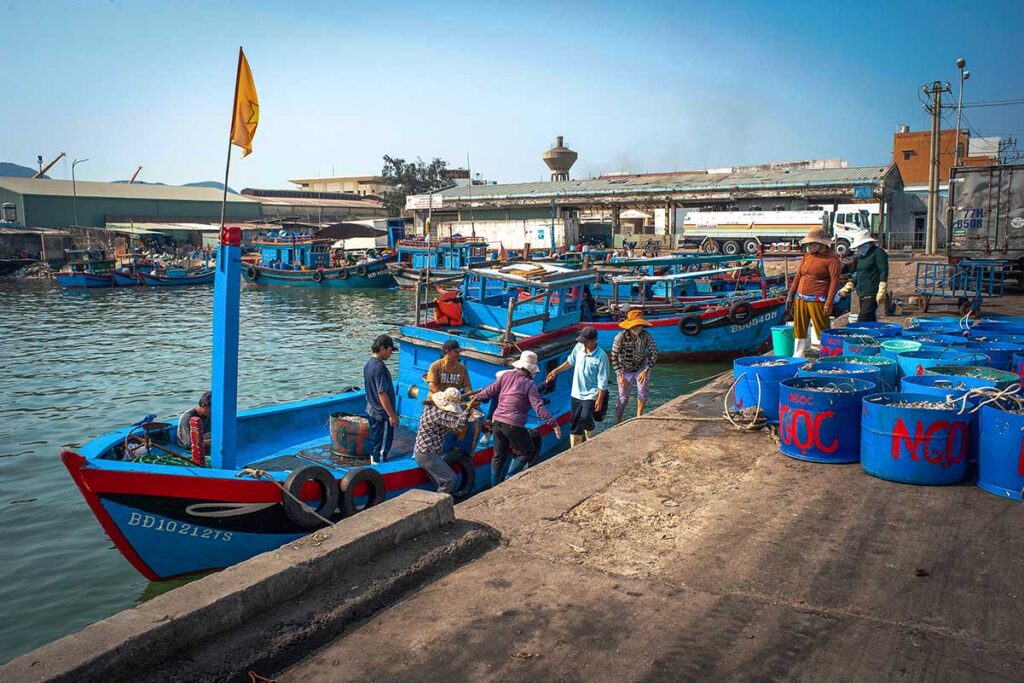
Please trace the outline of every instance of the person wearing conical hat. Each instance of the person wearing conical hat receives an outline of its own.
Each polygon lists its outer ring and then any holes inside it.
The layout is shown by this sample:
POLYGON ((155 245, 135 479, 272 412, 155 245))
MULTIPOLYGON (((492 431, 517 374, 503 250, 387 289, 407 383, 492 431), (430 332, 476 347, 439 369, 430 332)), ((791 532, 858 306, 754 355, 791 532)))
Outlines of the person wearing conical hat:
POLYGON ((830 326, 829 319, 838 287, 841 269, 841 261, 831 248, 831 241, 821 226, 809 230, 806 236, 800 243, 805 252, 794 276, 791 281, 786 303, 787 309, 793 314, 794 357, 804 357, 810 348, 810 341, 807 334, 809 325, 813 324, 819 336, 830 326))
POLYGON ((644 319, 642 309, 633 309, 628 311, 626 319, 620 322, 618 327, 623 328, 614 339, 610 356, 611 365, 616 374, 617 388, 616 423, 621 423, 634 381, 637 388, 637 416, 643 415, 649 396, 649 383, 650 371, 657 360, 657 346, 652 336, 645 328, 652 324, 644 319))
POLYGON ((884 249, 878 246, 875 238, 869 232, 865 231, 854 240, 850 247, 857 255, 856 269, 852 279, 839 292, 840 296, 845 297, 856 287, 859 301, 858 321, 876 322, 877 318, 877 309, 886 299, 888 275, 888 256, 884 249))
POLYGON ((472 398, 466 407, 461 406, 462 394, 457 387, 449 387, 441 391, 434 392, 424 404, 416 434, 413 456, 417 464, 425 471, 440 493, 450 493, 454 490, 457 476, 441 455, 446 434, 464 430, 473 413, 473 409, 477 403, 477 399, 472 398))

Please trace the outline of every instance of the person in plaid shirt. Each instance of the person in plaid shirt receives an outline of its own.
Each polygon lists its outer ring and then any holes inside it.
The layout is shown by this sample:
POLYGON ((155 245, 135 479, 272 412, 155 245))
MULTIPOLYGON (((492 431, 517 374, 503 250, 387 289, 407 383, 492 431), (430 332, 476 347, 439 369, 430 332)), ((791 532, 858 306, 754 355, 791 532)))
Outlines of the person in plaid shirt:
POLYGON ((425 470, 438 489, 440 493, 450 493, 455 489, 456 479, 455 473, 442 457, 442 451, 445 435, 450 432, 459 432, 465 430, 477 402, 474 397, 464 409, 461 405, 461 393, 458 388, 451 387, 441 391, 433 393, 425 403, 418 426, 414 448, 414 459, 421 468, 425 470))
POLYGON ((626 319, 618 324, 624 330, 617 334, 613 342, 610 358, 612 366, 616 373, 617 389, 616 423, 621 422, 625 409, 630 397, 632 385, 635 381, 637 388, 637 416, 643 415, 649 396, 649 378, 651 369, 657 361, 657 347, 652 335, 643 327, 650 327, 651 323, 645 320, 641 310, 633 309, 628 312, 626 319))

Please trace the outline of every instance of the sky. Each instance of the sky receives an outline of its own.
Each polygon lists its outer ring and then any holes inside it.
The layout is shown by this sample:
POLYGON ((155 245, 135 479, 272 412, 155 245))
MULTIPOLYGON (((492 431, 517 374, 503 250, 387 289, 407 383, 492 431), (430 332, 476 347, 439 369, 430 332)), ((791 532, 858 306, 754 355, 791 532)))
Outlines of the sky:
MULTIPOLYGON (((384 154, 410 159, 439 157, 500 182, 535 181, 548 177, 540 157, 559 134, 580 155, 571 175, 577 179, 615 171, 642 173, 814 158, 843 158, 853 165, 881 165, 891 162, 892 136, 900 123, 919 131, 930 126, 918 97, 923 83, 951 81, 953 103, 960 83, 955 58, 965 56, 971 75, 964 93, 965 103, 1024 98, 1024 2, 774 1, 724 2, 404 2, 105 1, 0 0, 0 160, 35 166, 36 155, 90 159, 75 170, 79 180, 125 179, 141 164, 140 180, 175 184, 223 178, 238 46, 245 46, 260 99, 260 122, 251 156, 232 155, 231 187, 287 188, 292 178, 379 174, 384 154)), ((963 109, 975 133, 1024 139, 1024 106, 963 109)), ((55 165, 50 177, 70 178, 70 160, 55 165)))

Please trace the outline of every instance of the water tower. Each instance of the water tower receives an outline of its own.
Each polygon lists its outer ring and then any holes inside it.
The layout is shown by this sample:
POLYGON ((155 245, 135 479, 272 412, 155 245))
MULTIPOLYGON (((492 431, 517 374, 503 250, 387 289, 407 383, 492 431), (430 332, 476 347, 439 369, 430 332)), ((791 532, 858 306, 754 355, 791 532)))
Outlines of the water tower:
POLYGON ((544 163, 550 168, 552 181, 569 181, 569 171, 578 158, 578 154, 563 145, 563 136, 556 136, 556 145, 542 155, 544 163))

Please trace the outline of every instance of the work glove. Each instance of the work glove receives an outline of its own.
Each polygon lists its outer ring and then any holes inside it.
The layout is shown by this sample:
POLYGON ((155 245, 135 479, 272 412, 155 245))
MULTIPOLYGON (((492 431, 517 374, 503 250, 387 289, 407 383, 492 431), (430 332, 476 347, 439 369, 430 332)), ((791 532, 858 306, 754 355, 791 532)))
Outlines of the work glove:
POLYGON ((852 281, 845 284, 838 292, 839 296, 844 298, 847 297, 854 288, 853 282, 852 281))
POLYGON ((793 310, 794 295, 791 291, 786 298, 785 306, 785 310, 788 314, 793 310))
POLYGON ((878 292, 876 296, 876 301, 880 306, 884 301, 886 296, 887 288, 887 283, 883 281, 884 282, 880 282, 878 292))

